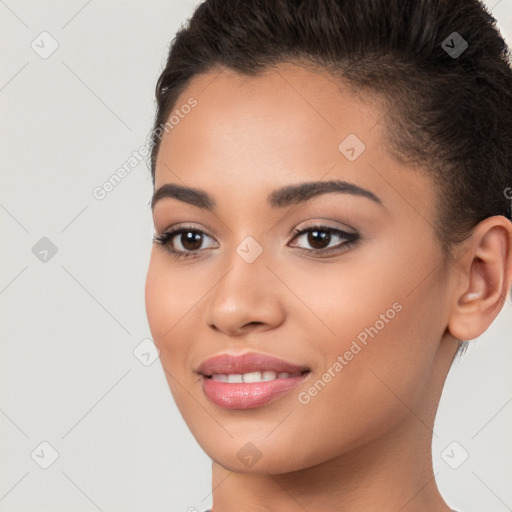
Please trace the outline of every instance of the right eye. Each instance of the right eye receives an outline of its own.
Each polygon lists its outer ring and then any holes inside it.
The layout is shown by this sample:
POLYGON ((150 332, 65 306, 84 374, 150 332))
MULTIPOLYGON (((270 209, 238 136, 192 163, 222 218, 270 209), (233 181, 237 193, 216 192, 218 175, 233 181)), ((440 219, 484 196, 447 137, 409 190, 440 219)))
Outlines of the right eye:
POLYGON ((201 249, 200 247, 205 237, 213 239, 203 231, 191 226, 182 226, 166 231, 159 236, 154 236, 153 242, 162 245, 173 257, 180 258, 197 257, 197 254, 204 252, 205 248, 201 249), (181 247, 175 248, 175 242, 181 247))

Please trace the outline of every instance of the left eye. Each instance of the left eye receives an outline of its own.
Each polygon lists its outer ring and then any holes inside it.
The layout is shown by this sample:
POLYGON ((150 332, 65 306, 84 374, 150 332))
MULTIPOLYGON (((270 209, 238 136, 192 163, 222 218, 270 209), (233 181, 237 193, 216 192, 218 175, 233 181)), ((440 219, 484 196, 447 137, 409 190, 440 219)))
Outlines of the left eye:
POLYGON ((333 250, 337 250, 343 246, 350 246, 359 239, 359 235, 356 233, 350 233, 327 226, 311 226, 301 229, 296 229, 294 240, 299 239, 306 235, 305 241, 313 248, 299 247, 315 253, 320 252, 329 253, 333 250), (342 241, 330 247, 331 243, 337 239, 342 241))

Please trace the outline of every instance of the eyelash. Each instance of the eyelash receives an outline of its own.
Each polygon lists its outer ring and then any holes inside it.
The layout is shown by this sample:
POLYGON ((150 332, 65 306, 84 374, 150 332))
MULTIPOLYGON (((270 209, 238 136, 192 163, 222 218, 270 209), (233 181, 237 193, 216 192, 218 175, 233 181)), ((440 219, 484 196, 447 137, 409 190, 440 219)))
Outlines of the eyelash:
MULTIPOLYGON (((359 233, 351 233, 323 225, 311 225, 301 228, 294 229, 292 241, 306 233, 314 231, 318 231, 337 235, 347 241, 331 248, 317 249, 310 249, 298 248, 313 254, 320 254, 325 255, 340 251, 340 247, 343 247, 343 251, 350 249, 360 238, 359 233)), ((162 233, 162 235, 153 237, 153 242, 162 245, 175 259, 197 257, 198 253, 207 249, 192 251, 180 251, 172 248, 170 243, 175 236, 183 233, 192 232, 198 234, 209 236, 207 233, 192 226, 182 226, 162 233)))

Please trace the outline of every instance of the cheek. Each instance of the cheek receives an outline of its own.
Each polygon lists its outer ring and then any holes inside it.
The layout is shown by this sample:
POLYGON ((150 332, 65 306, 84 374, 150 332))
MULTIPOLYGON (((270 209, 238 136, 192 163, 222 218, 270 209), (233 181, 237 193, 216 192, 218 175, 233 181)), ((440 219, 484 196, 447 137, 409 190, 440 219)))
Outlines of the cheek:
POLYGON ((165 292, 164 278, 166 274, 162 274, 162 266, 155 255, 153 250, 150 261, 145 284, 145 301, 146 313, 150 329, 155 342, 158 346, 165 331, 165 327, 168 321, 168 314, 172 314, 173 309, 168 309, 167 304, 168 298, 165 292))
MULTIPOLYGON (((188 425, 187 405, 190 398, 183 387, 191 376, 187 374, 188 347, 191 345, 184 340, 180 330, 186 323, 186 315, 190 307, 184 293, 183 283, 176 282, 176 273, 171 271, 165 256, 153 249, 151 256, 145 283, 145 303, 148 322, 153 340, 160 352, 160 362, 174 400, 188 425)), ((193 312, 189 310, 188 315, 193 312)))
POLYGON ((177 334, 186 315, 194 314, 192 310, 187 313, 191 306, 187 297, 187 289, 179 279, 177 272, 172 272, 164 255, 159 254, 157 250, 153 249, 146 278, 145 289, 145 300, 146 312, 150 329, 155 343, 161 352, 161 358, 165 359, 167 353, 179 348, 180 343, 177 334))
MULTIPOLYGON (((329 329, 322 327, 321 335, 316 338, 309 336, 313 348, 320 354, 315 378, 319 380, 317 390, 312 389, 311 403, 305 407, 318 411, 327 410, 350 430, 351 426, 365 425, 371 435, 372 422, 367 421, 369 417, 375 418, 373 424, 380 428, 395 421, 408 412, 402 401, 412 406, 420 402, 443 331, 441 308, 441 294, 434 291, 443 285, 435 274, 418 286, 424 276, 432 271, 426 257, 401 261, 395 253, 392 258, 386 258, 384 251, 378 265, 353 261, 349 272, 341 274, 334 267, 331 275, 324 273, 313 289, 315 293, 308 296, 311 309, 322 312, 321 320, 329 329)), ((314 320, 302 326, 308 332, 313 333, 314 320)), ((305 292, 312 281, 304 283, 302 290, 305 292)))

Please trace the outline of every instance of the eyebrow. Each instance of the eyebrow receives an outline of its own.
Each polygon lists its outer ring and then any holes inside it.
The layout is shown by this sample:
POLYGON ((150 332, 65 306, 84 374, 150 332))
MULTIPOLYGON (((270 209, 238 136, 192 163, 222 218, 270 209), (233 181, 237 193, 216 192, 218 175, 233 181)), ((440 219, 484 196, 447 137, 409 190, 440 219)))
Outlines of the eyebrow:
MULTIPOLYGON (((338 180, 332 180, 330 181, 310 182, 288 185, 273 191, 267 198, 269 205, 273 208, 281 208, 307 201, 312 198, 321 195, 329 193, 336 193, 349 194, 362 197, 367 198, 383 206, 381 199, 368 190, 349 182, 338 180)), ((156 203, 164 198, 173 198, 205 210, 213 211, 216 207, 216 202, 206 191, 175 184, 168 183, 163 185, 154 192, 151 202, 151 209, 153 210, 156 203)))

